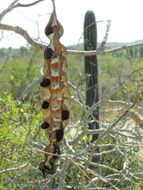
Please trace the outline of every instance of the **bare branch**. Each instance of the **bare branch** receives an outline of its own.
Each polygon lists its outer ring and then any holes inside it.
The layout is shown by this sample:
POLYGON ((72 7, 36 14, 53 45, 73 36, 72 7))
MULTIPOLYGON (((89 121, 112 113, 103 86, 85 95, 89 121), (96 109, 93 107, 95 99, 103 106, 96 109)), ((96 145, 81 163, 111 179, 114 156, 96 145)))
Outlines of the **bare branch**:
POLYGON ((3 38, 3 31, 1 31, 0 38, 0 42, 3 38))
POLYGON ((111 53, 121 50, 126 49, 133 47, 143 46, 143 42, 141 43, 137 43, 126 45, 119 47, 106 50, 102 51, 94 50, 89 51, 79 50, 70 50, 66 51, 69 53, 67 54, 75 55, 88 56, 95 55, 99 55, 111 53))
POLYGON ((65 158, 64 164, 65 163, 63 168, 62 169, 61 174, 62 172, 62 177, 61 175, 59 183, 57 189, 58 190, 62 190, 63 189, 65 184, 65 180, 66 176, 69 163, 68 162, 68 158, 65 158))
POLYGON ((8 8, 1 12, 0 15, 0 23, 1 21, 7 13, 9 13, 13 8, 18 1, 19 0, 14 0, 8 7, 8 8))
POLYGON ((16 3, 20 0, 15 0, 8 6, 9 7, 5 9, 5 10, 0 13, 0 23, 1 21, 7 13, 8 13, 14 9, 20 7, 29 7, 37 4, 45 0, 38 0, 32 3, 26 4, 16 3))
MULTIPOLYGON (((121 50, 126 49, 133 47, 143 46, 143 42, 141 43, 137 43, 126 45, 119 47, 106 50, 103 51, 95 50, 86 51, 82 50, 69 50, 68 48, 67 53, 70 55, 76 55, 80 56, 78 55, 84 56, 99 55, 111 53, 121 50)), ((27 31, 22 28, 18 26, 13 26, 4 24, 0 24, 0 29, 3 30, 12 31, 20 35, 32 46, 37 49, 44 49, 46 48, 46 44, 39 43, 37 42, 31 37, 30 36, 27 32, 27 31)))
MULTIPOLYGON (((104 111, 110 112, 114 112, 114 113, 118 112, 122 112, 127 106, 131 106, 133 104, 122 101, 113 101, 110 100, 104 104, 103 102, 101 106, 108 108, 109 109, 104 111)), ((129 115, 130 118, 141 128, 143 128, 143 111, 142 107, 135 105, 134 106, 134 107, 128 111, 129 115)))
MULTIPOLYGON (((111 20, 100 20, 96 22, 98 24, 98 23, 107 22, 107 29, 106 29, 106 32, 102 42, 101 42, 101 44, 104 43, 104 46, 108 38, 109 30, 110 29, 110 25, 111 25, 111 20), (105 43, 104 42, 105 42, 105 43)), ((79 44, 81 39, 82 39, 83 35, 85 33, 85 30, 89 29, 91 26, 93 26, 95 23, 91 23, 90 25, 88 25, 88 27, 82 32, 81 36, 80 36, 77 45, 75 46, 78 47, 79 44)), ((99 49, 99 48, 96 48, 99 49)), ((102 46, 100 45, 100 46, 102 46)))
POLYGON ((101 134, 98 138, 93 144, 88 147, 89 150, 89 147, 94 147, 95 148, 102 139, 108 135, 111 131, 119 122, 120 120, 121 122, 121 118, 122 119, 129 113, 130 109, 132 109, 134 106, 134 104, 130 105, 127 109, 126 108, 123 114, 119 117, 117 119, 112 125, 108 127, 106 131, 102 133, 101 134))
POLYGON ((129 114, 132 119, 139 125, 139 127, 143 129, 143 118, 139 116, 140 115, 136 112, 132 110, 131 110, 129 114))
POLYGON ((28 164, 27 163, 16 167, 10 168, 0 171, 0 174, 6 173, 7 172, 19 170, 27 166, 28 164))
POLYGON ((32 3, 26 4, 24 4, 18 3, 18 4, 14 6, 14 8, 19 7, 29 7, 37 4, 45 0, 38 0, 32 3))
POLYGON ((104 50, 105 49, 105 45, 107 41, 108 37, 111 24, 111 20, 107 20, 107 26, 104 38, 101 43, 99 47, 97 47, 97 50, 104 50))
POLYGON ((21 35, 27 42, 35 48, 37 49, 41 49, 46 47, 47 46, 40 44, 42 43, 39 43, 32 39, 28 33, 27 32, 27 31, 22 28, 18 26, 13 26, 4 24, 0 24, 0 29, 3 30, 12 31, 16 33, 21 35))

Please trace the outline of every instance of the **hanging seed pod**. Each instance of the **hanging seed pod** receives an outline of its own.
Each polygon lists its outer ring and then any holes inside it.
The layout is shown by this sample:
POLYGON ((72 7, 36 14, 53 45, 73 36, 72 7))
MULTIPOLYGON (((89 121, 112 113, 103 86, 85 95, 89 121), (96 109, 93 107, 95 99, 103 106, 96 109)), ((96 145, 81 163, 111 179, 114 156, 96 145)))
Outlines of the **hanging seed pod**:
POLYGON ((43 128, 50 142, 50 144, 44 149, 46 161, 42 162, 39 167, 42 172, 44 177, 48 174, 52 174, 55 169, 55 163, 60 154, 60 143, 64 136, 64 128, 66 127, 69 117, 70 113, 69 108, 70 110, 70 95, 68 87, 67 66, 67 55, 66 48, 59 42, 60 38, 63 34, 63 28, 57 19, 55 8, 54 0, 52 0, 53 4, 53 12, 51 15, 49 22, 45 28, 45 32, 46 36, 50 39, 50 43, 44 52, 44 76, 42 82, 39 84, 42 88, 42 95, 43 103, 42 101, 43 118, 44 122, 41 126, 42 130, 43 128))

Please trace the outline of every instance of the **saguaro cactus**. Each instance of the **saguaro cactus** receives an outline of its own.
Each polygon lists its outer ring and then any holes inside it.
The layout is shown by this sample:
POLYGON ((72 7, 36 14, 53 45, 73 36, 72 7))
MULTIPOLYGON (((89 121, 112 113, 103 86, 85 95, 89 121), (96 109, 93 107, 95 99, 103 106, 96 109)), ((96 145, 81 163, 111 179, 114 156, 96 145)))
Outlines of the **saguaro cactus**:
MULTIPOLYGON (((99 101, 98 88, 98 63, 97 56, 95 55, 93 56, 86 56, 85 59, 85 67, 86 85, 86 105, 89 107, 93 106, 93 105, 99 101)), ((96 50, 97 48, 97 29, 94 12, 92 11, 87 11, 85 15, 84 26, 84 49, 87 50, 96 50)), ((89 120, 93 120, 94 122, 89 123, 89 128, 92 129, 98 129, 99 127, 99 122, 98 124, 99 118, 99 107, 97 106, 93 112, 93 117, 90 117, 89 120)), ((94 134, 92 137, 91 142, 95 141, 98 137, 98 136, 94 134)))

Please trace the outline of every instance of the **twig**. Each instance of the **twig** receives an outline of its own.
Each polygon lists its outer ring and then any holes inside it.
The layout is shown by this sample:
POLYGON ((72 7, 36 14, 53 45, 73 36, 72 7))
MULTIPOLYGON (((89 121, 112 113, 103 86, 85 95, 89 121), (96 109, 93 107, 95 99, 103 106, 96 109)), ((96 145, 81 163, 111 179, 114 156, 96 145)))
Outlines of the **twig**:
POLYGON ((136 43, 122 46, 115 48, 110 49, 102 51, 96 50, 85 51, 83 50, 67 50, 68 54, 82 56, 86 56, 97 55, 101 55, 111 53, 125 49, 127 49, 133 47, 143 46, 143 42, 141 43, 136 43))
POLYGON ((25 40, 27 40, 27 42, 35 48, 40 50, 41 49, 45 48, 47 46, 42 45, 42 44, 37 42, 31 38, 29 34, 28 35, 27 31, 22 28, 18 26, 13 26, 4 24, 0 24, 0 29, 3 30, 12 31, 16 33, 22 35, 20 36, 24 37, 25 40))
MULTIPOLYGON (((111 26, 111 20, 99 20, 101 21, 97 21, 96 24, 104 22, 108 22, 106 32, 103 40, 101 43, 102 45, 103 41, 105 41, 106 40, 107 41, 108 36, 107 32, 109 32, 110 27, 110 25, 108 29, 108 27, 109 21, 111 26)), ((96 23, 91 23, 91 24, 87 26, 85 30, 84 30, 80 36, 77 44, 76 46, 77 48, 79 44, 81 39, 82 39, 83 35, 85 32, 87 30, 95 24, 96 23)), ((105 42, 105 43, 106 43, 107 42, 105 42)), ((97 49, 98 49, 98 48, 97 47, 97 49)))
POLYGON ((111 20, 107 20, 107 26, 106 30, 105 35, 99 47, 97 47, 97 50, 104 50, 105 49, 105 45, 108 39, 109 32, 111 24, 111 20))
POLYGON ((19 3, 14 6, 14 8, 21 7, 29 7, 37 4, 45 0, 38 0, 32 3, 27 4, 23 4, 19 3))
POLYGON ((4 170, 0 171, 0 174, 7 173, 7 172, 19 170, 29 165, 27 163, 16 167, 10 168, 8 168, 4 170))
MULTIPOLYGON (((85 51, 83 50, 67 50, 68 55, 74 55, 83 56, 100 55, 111 53, 125 49, 127 49, 133 47, 143 46, 143 42, 141 43, 136 43, 122 46, 115 48, 110 49, 102 51, 96 50, 85 51)), ((27 31, 22 28, 18 26, 13 26, 5 24, 0 24, 0 29, 3 30, 12 31, 22 36, 30 45, 38 50, 43 49, 44 49, 48 46, 45 44, 39 43, 30 37, 30 36, 27 31)))
POLYGON ((0 13, 0 23, 6 14, 7 14, 14 9, 20 7, 29 7, 37 4, 45 0, 38 0, 32 3, 26 4, 16 3, 20 0, 15 0, 7 7, 9 8, 7 8, 3 11, 0 13))
POLYGON ((68 161, 69 163, 68 158, 65 158, 64 165, 61 171, 62 175, 63 176, 60 176, 59 184, 58 185, 57 190, 61 190, 64 189, 66 176, 67 175, 68 165, 68 161))

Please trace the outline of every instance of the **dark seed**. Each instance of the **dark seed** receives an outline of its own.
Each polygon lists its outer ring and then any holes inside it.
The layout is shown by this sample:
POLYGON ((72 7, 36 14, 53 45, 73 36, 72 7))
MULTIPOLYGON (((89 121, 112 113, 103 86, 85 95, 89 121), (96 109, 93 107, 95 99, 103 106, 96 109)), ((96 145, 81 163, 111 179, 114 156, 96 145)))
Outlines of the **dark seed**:
POLYGON ((50 48, 46 48, 44 52, 44 56, 46 60, 47 59, 51 58, 52 54, 53 54, 53 50, 50 48))
POLYGON ((45 162, 41 162, 39 166, 39 170, 40 169, 42 173, 44 178, 49 174, 54 174, 55 173, 54 169, 54 165, 51 163, 50 163, 52 168, 49 168, 49 167, 45 165, 45 162))
POLYGON ((47 36, 53 33, 53 29, 52 26, 48 25, 45 29, 45 32, 46 36, 47 36))
POLYGON ((54 155, 53 155, 53 159, 58 159, 60 154, 60 147, 58 143, 52 145, 54 146, 53 154, 56 154, 54 155))
POLYGON ((41 83, 40 84, 41 87, 48 87, 46 86, 50 85, 50 80, 48 79, 43 79, 41 83))
POLYGON ((53 144, 54 146, 54 152, 52 153, 56 154, 60 154, 60 148, 59 144, 53 144))
POLYGON ((69 119, 70 114, 69 110, 62 110, 62 120, 65 120, 69 119))
POLYGON ((60 153, 60 149, 59 145, 54 145, 54 151, 53 152, 54 156, 53 154, 53 159, 58 159, 61 152, 60 153))
POLYGON ((64 135, 64 133, 62 129, 59 129, 55 131, 56 133, 56 138, 57 142, 61 141, 64 135))
POLYGON ((43 110, 44 109, 47 109, 49 107, 49 103, 46 101, 44 101, 42 105, 43 110))
POLYGON ((43 162, 41 162, 39 166, 39 171, 40 169, 42 173, 44 178, 46 177, 46 176, 45 163, 43 162))
POLYGON ((47 129, 49 127, 49 123, 45 122, 41 125, 42 130, 43 129, 47 129))

